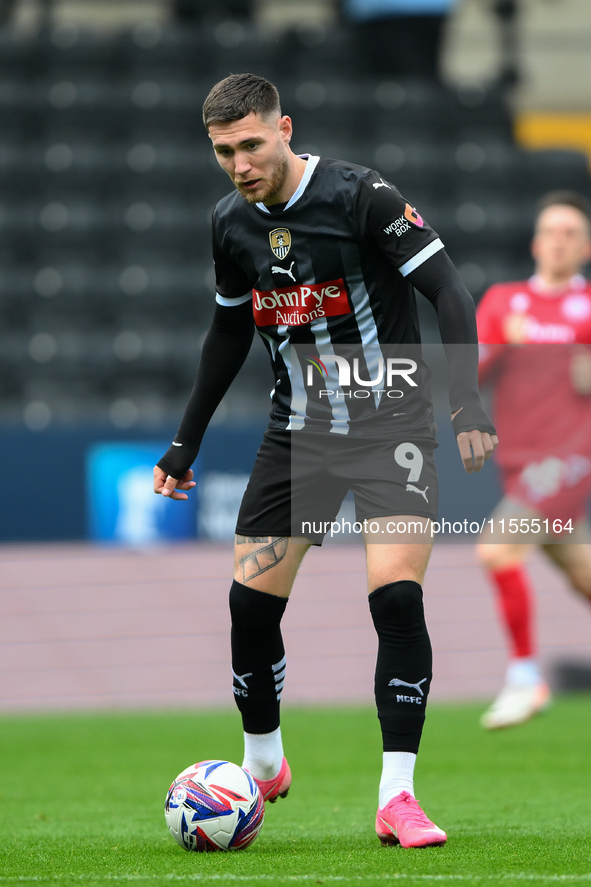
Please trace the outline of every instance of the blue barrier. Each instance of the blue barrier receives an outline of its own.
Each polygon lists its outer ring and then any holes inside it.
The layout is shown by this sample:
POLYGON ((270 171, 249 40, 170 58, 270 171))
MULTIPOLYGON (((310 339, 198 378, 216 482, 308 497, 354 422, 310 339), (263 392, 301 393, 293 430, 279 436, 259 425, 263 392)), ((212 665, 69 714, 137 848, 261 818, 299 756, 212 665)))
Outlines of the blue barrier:
MULTIPOLYGON (((0 542, 78 540, 99 537, 96 521, 97 516, 92 517, 88 478, 89 456, 100 445, 138 445, 152 448, 150 458, 155 462, 168 446, 177 428, 161 428, 156 431, 121 432, 105 427, 74 429, 51 429, 35 432, 22 428, 4 428, 0 427, 0 458, 4 471, 4 487, 0 500, 0 542)), ((206 536, 215 539, 225 534, 232 519, 231 512, 244 480, 252 468, 264 426, 214 426, 208 430, 199 458, 203 497, 199 497, 202 507, 197 511, 197 495, 193 492, 188 502, 167 503, 171 510, 176 506, 178 514, 191 512, 189 533, 187 520, 177 516, 173 520, 183 522, 182 534, 206 536)), ((113 511, 107 519, 108 508, 101 519, 104 532, 109 522, 113 525, 113 511)), ((106 496, 113 506, 112 489, 106 496)), ((145 481, 151 491, 151 481, 146 474, 145 481)), ((173 529, 163 531, 165 539, 173 529)), ((156 502, 161 500, 149 492, 156 502)))
MULTIPOLYGON (((117 482, 113 476, 110 491, 104 495, 111 502, 101 518, 91 508, 92 498, 89 494, 88 459, 99 445, 123 445, 149 449, 149 459, 144 463, 138 450, 138 469, 143 463, 143 481, 149 491, 151 484, 146 469, 166 448, 176 428, 161 428, 143 433, 115 431, 111 428, 58 429, 39 432, 0 426, 0 458, 3 469, 3 486, 0 513, 0 542, 72 540, 107 537, 115 538, 114 498, 117 482)), ((198 487, 187 503, 169 503, 172 517, 145 518, 151 507, 148 503, 141 520, 155 520, 159 538, 183 538, 194 536, 219 541, 231 538, 237 505, 254 461, 265 424, 253 424, 248 426, 225 425, 213 426, 207 431, 200 454, 198 487)), ((489 463, 479 475, 468 475, 463 471, 448 417, 440 420, 439 447, 436 453, 440 492, 440 515, 449 521, 484 520, 500 496, 494 465, 489 463)), ((133 530, 127 530, 126 540, 133 541, 133 530)), ((138 475, 127 478, 130 484, 137 483, 138 475)), ((152 492, 147 492, 146 501, 151 503, 152 492)), ((147 542, 151 531, 144 528, 147 542)))
MULTIPOLYGON (((88 529, 90 538, 99 541, 114 541, 128 544, 143 545, 158 541, 193 538, 197 531, 196 509, 198 500, 196 495, 190 495, 186 501, 175 501, 154 494, 152 487, 153 467, 167 447, 167 442, 136 442, 100 443, 93 445, 87 453, 87 489, 88 529)), ((195 481, 199 480, 199 459, 193 467, 195 481)))

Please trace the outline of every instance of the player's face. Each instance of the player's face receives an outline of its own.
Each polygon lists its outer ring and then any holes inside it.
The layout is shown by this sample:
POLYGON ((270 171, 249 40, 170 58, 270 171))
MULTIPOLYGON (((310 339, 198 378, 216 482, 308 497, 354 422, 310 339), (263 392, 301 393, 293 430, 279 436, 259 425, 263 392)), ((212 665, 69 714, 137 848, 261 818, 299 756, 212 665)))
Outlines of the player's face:
POLYGON ((535 260, 538 274, 551 280, 566 280, 578 272, 591 259, 591 244, 588 220, 580 211, 573 207, 565 205, 556 205, 544 209, 538 218, 532 246, 532 253, 535 260))
POLYGON ((249 202, 277 203, 289 199, 290 158, 289 143, 292 133, 291 118, 274 116, 265 119, 257 114, 252 113, 241 119, 225 123, 211 123, 209 133, 219 164, 227 173, 242 196, 249 202))

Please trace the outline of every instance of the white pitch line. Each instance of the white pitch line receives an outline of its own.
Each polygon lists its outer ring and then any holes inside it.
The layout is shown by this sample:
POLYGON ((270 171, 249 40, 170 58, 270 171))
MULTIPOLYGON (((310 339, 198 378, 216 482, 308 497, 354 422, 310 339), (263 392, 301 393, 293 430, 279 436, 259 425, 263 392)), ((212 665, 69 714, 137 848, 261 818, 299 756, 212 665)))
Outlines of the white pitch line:
POLYGON ((349 882, 362 883, 413 880, 430 882, 459 881, 500 882, 513 880, 531 882, 565 883, 591 881, 591 872, 579 874, 539 874, 528 872, 508 872, 488 875, 472 874, 439 874, 389 873, 369 875, 341 875, 307 874, 282 876, 266 874, 241 875, 232 873, 214 874, 195 873, 177 874, 173 873, 165 874, 148 873, 143 875, 139 873, 69 874, 65 873, 41 876, 31 875, 0 876, 0 883, 26 883, 72 881, 90 882, 111 881, 131 882, 152 881, 174 882, 179 881, 211 881, 247 883, 260 881, 277 883, 320 882, 349 882))

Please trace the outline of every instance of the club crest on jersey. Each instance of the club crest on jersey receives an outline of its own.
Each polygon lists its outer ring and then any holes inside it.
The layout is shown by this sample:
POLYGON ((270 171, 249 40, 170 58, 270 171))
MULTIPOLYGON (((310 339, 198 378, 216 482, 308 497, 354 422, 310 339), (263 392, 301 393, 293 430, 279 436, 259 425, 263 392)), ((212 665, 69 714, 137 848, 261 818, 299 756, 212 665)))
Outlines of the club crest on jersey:
POLYGON ((285 228, 277 228, 269 233, 270 246, 273 252, 276 257, 281 260, 285 258, 289 252, 291 247, 291 234, 289 230, 285 228))

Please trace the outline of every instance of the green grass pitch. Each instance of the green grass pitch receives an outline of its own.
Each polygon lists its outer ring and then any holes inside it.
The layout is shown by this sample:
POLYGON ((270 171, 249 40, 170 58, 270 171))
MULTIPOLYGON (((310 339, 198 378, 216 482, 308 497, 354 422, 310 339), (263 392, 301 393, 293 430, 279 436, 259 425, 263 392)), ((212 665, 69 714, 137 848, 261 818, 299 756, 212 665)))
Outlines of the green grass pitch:
POLYGON ((416 774, 416 793, 429 815, 449 833, 447 846, 416 851, 381 847, 373 830, 381 756, 377 720, 372 709, 284 709, 283 735, 294 778, 289 797, 267 807, 265 824, 257 841, 245 851, 209 854, 186 853, 173 841, 164 824, 163 803, 167 787, 177 773, 196 760, 212 757, 241 761, 241 732, 235 711, 7 716, 0 718, 0 886, 12 884, 93 885, 173 885, 177 883, 212 885, 326 884, 330 885, 541 884, 591 882, 591 697, 575 696, 559 699, 550 712, 519 728, 490 734, 478 728, 479 706, 431 705, 416 774))

